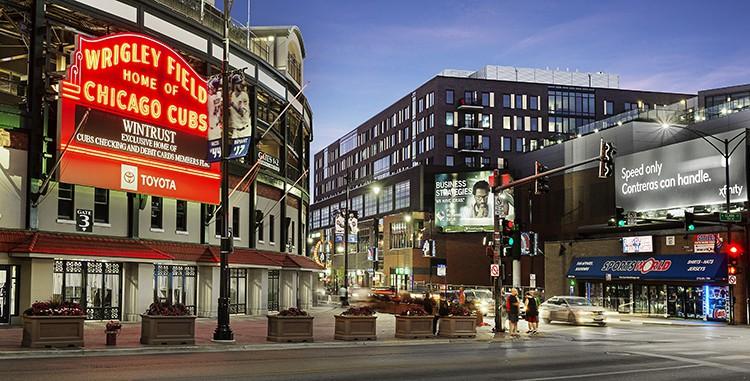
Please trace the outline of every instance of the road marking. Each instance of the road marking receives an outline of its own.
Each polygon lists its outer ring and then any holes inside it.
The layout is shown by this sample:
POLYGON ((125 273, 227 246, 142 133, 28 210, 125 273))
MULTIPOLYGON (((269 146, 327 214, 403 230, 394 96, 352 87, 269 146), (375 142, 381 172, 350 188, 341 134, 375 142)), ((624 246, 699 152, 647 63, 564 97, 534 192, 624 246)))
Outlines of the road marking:
POLYGON ((715 356, 711 357, 711 359, 716 360, 735 361, 740 360, 750 360, 750 356, 746 355, 723 355, 719 356, 715 356))
POLYGON ((684 357, 653 353, 645 352, 639 352, 631 351, 631 353, 638 355, 650 357, 654 357, 676 361, 690 363, 696 365, 705 366, 723 369, 724 370, 728 370, 739 373, 750 373, 750 370, 743 368, 719 363, 696 359, 684 357))
POLYGON ((688 351, 686 352, 675 352, 674 354, 685 356, 705 356, 716 355, 720 353, 713 351, 688 351))
POLYGON ((552 380, 573 379, 595 377, 638 373, 660 371, 683 369, 699 367, 703 365, 694 364, 689 365, 684 365, 668 367, 641 369, 637 369, 622 371, 605 372, 559 376, 525 379, 517 380, 520 381, 537 381, 552 380))

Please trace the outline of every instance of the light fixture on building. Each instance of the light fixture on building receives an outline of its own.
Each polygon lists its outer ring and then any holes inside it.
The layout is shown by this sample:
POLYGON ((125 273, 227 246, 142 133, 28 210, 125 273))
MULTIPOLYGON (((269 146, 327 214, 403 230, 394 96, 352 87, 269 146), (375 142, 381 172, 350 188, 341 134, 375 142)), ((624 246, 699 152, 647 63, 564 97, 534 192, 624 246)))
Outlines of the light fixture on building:
POLYGON ((411 222, 412 218, 413 217, 409 214, 405 214, 407 215, 404 215, 404 221, 407 222, 411 222))
POLYGON ((381 189, 380 186, 376 185, 373 185, 372 188, 372 192, 377 195, 378 194, 379 194, 381 189))

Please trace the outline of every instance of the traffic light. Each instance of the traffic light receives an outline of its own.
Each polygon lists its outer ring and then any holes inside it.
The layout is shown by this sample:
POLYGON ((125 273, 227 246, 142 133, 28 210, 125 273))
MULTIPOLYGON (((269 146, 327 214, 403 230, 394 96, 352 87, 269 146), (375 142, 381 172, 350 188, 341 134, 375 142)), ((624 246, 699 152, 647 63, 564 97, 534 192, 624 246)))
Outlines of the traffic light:
MULTIPOLYGON (((534 189, 534 193, 538 195, 540 194, 549 192, 550 188, 549 181, 549 176, 543 176, 535 179, 534 189)), ((541 162, 535 161, 535 175, 548 171, 548 167, 544 166, 541 162)))
POLYGON ((684 214, 684 227, 685 231, 695 231, 694 215, 693 213, 685 211, 684 214))
POLYGON ((489 178, 489 183, 492 190, 495 191, 496 189, 497 188, 501 186, 502 181, 501 176, 502 176, 499 169, 495 169, 494 168, 492 176, 491 174, 489 178))
POLYGON ((614 173, 614 155, 616 154, 616 150, 612 142, 606 142, 602 139, 600 140, 599 169, 599 177, 604 178, 611 177, 614 173))
POLYGON ((736 275, 737 273, 737 268, 735 264, 733 263, 731 264, 729 264, 727 270, 728 275, 736 275))
POLYGON ((616 207, 616 213, 615 217, 616 225, 619 227, 624 227, 626 224, 626 217, 624 212, 624 208, 620 207, 616 207))
POLYGON ((733 258, 736 258, 742 255, 743 251, 741 246, 738 244, 730 244, 727 249, 729 256, 733 258))
POLYGON ((516 241, 516 238, 514 238, 515 226, 513 221, 506 219, 502 219, 502 228, 501 232, 502 244, 503 248, 507 248, 512 247, 516 241))

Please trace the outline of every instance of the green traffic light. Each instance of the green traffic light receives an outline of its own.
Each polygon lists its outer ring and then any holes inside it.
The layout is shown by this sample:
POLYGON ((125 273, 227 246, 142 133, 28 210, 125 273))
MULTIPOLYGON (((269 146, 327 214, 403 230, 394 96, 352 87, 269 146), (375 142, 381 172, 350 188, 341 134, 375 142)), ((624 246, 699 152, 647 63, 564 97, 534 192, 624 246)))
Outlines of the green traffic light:
POLYGON ((514 244, 514 240, 511 236, 508 241, 508 245, 511 246, 514 244))
POLYGON ((620 227, 624 227, 626 225, 626 221, 624 220, 619 220, 618 222, 618 226, 620 227))
POLYGON ((689 224, 687 227, 688 231, 694 231, 695 229, 695 225, 693 224, 689 224))

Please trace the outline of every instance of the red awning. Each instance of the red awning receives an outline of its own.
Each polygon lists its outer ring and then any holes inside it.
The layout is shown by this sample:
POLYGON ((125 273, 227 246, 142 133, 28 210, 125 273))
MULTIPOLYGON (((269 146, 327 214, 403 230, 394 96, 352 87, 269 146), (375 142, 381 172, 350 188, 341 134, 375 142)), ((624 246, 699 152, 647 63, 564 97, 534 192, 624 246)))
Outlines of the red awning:
POLYGON ((150 247, 138 240, 123 238, 96 236, 88 236, 79 234, 44 232, 34 232, 29 234, 27 239, 8 250, 9 253, 18 253, 85 256, 158 260, 173 260, 171 256, 163 252, 150 247))

